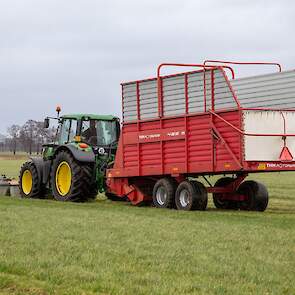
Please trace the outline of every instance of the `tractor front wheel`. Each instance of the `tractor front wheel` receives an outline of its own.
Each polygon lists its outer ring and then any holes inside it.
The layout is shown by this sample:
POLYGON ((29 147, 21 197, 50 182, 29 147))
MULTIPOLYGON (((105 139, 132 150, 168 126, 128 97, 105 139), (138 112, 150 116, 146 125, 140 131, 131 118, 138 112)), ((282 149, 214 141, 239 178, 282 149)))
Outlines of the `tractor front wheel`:
POLYGON ((60 151, 56 156, 53 163, 51 174, 51 186, 53 195, 56 200, 60 201, 64 201, 81 202, 86 201, 95 197, 97 193, 92 175, 94 173, 94 169, 89 165, 82 163, 77 162, 69 152, 65 151, 60 151))
POLYGON ((41 181, 39 178, 37 169, 35 165, 32 161, 28 161, 23 164, 20 171, 19 180, 19 186, 21 197, 26 198, 39 198, 43 197, 43 189, 41 181))

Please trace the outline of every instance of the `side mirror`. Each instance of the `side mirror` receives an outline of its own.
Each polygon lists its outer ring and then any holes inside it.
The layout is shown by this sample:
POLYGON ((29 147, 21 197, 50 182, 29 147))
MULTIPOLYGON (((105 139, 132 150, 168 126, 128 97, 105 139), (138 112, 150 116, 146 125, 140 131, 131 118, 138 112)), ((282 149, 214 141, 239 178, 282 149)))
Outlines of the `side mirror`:
POLYGON ((50 122, 49 118, 45 118, 44 120, 44 124, 43 127, 45 128, 49 128, 49 120, 50 122))

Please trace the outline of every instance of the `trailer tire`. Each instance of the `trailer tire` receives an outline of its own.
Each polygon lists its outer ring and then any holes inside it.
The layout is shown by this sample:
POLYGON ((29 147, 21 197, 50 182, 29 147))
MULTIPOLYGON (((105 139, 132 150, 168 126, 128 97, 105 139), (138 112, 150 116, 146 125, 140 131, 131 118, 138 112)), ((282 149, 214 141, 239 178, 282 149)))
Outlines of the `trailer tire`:
POLYGON ((240 194, 247 196, 249 198, 245 201, 240 202, 240 208, 241 210, 264 211, 267 207, 269 198, 267 188, 261 183, 254 181, 246 181, 241 184, 240 185, 237 191, 240 194))
POLYGON ((162 178, 155 183, 153 190, 153 203, 155 207, 162 208, 175 208, 175 195, 176 185, 173 179, 167 178, 162 178))
POLYGON ((20 194, 22 198, 43 198, 45 193, 45 190, 39 178, 37 169, 35 165, 32 161, 26 161, 22 166, 20 170, 19 180, 19 184, 20 194))
POLYGON ((178 186, 177 191, 176 189, 175 200, 176 206, 178 210, 183 210, 187 211, 192 210, 205 210, 207 206, 208 197, 207 196, 207 192, 205 187, 202 183, 194 181, 182 181, 178 186))
MULTIPOLYGON (((213 202, 216 208, 219 209, 238 209, 238 202, 236 201, 226 200, 222 200, 222 194, 220 193, 213 193, 213 202)), ((225 187, 235 180, 234 179, 230 177, 225 177, 218 179, 215 184, 214 187, 225 187)))

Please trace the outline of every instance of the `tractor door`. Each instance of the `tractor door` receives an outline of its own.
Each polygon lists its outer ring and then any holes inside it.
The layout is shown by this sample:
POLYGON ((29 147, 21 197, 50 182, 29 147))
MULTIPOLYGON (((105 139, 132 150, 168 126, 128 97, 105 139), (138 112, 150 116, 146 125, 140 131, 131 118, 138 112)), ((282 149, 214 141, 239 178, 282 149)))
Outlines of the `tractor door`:
POLYGON ((76 136, 77 130, 77 120, 73 119, 63 119, 60 126, 59 127, 58 140, 58 144, 61 145, 70 142, 74 141, 74 137, 76 136))

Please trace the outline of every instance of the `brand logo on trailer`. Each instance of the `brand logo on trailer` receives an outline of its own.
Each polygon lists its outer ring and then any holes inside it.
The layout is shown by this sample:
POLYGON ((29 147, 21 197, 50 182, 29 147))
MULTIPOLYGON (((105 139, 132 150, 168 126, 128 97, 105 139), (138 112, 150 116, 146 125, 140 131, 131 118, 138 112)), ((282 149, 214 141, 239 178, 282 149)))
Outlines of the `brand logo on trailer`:
POLYGON ((184 130, 171 130, 167 131, 163 130, 162 132, 149 134, 140 134, 138 135, 138 139, 141 141, 154 141, 161 140, 178 139, 182 139, 185 135, 186 134, 184 130))
POLYGON ((160 138, 161 135, 159 133, 157 134, 153 134, 143 135, 139 135, 139 139, 143 140, 146 139, 151 139, 160 138))

